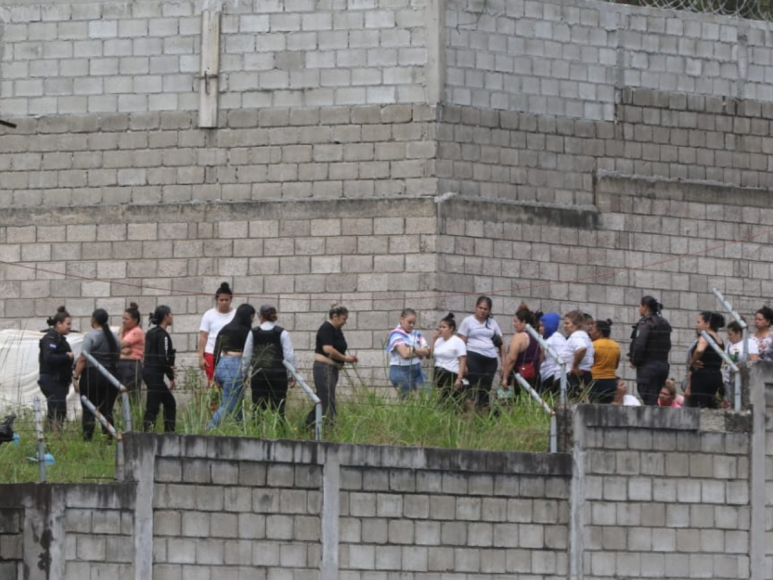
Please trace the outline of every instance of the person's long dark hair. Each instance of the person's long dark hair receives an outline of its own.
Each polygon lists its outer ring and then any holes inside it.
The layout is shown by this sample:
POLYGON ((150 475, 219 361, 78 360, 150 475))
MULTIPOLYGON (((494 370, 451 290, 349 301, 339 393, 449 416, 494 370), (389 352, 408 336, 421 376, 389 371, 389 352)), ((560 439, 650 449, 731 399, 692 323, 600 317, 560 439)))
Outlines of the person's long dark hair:
POLYGON ((92 313, 92 318, 97 325, 101 327, 106 340, 109 346, 111 355, 117 357, 119 353, 118 344, 115 336, 110 329, 108 322, 109 320, 109 316, 106 310, 102 309, 97 309, 92 313))
POLYGON ((640 303, 648 309, 652 314, 656 315, 660 315, 663 307, 654 297, 648 295, 642 297, 640 303))
POLYGON ((248 304, 241 304, 237 309, 233 319, 233 322, 245 327, 249 329, 252 327, 252 318, 256 313, 256 309, 252 305, 248 304))
POLYGON ((150 323, 157 326, 161 324, 167 315, 171 313, 171 307, 164 305, 160 305, 156 307, 154 312, 149 315, 149 319, 150 323))
POLYGON ((709 324, 710 329, 716 332, 717 331, 725 326, 725 320, 723 315, 717 312, 709 311, 704 311, 700 313, 701 318, 707 323, 709 324))

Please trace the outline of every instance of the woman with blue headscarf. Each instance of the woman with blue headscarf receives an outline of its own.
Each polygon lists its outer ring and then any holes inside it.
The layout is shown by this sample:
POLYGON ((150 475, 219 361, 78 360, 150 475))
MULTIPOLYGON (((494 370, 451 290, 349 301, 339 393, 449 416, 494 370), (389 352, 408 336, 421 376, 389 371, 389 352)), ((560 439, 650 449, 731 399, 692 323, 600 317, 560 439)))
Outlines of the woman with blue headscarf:
MULTIPOLYGON (((539 320, 539 331, 547 343, 567 364, 571 364, 572 352, 567 347, 567 340, 558 330, 561 319, 559 313, 551 312, 543 315, 539 320)), ((543 352, 542 356, 543 360, 540 366, 540 382, 538 389, 540 393, 549 393, 557 396, 560 386, 560 366, 551 356, 543 352)))

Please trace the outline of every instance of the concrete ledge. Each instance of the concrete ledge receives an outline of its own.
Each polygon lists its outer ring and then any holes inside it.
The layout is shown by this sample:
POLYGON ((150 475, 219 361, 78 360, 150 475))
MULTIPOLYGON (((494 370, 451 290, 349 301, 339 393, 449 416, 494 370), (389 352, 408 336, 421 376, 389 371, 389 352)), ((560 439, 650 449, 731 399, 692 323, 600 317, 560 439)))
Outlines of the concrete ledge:
POLYGON ((133 510, 135 506, 136 492, 134 483, 99 484, 47 484, 26 483, 3 485, 0 497, 0 509, 12 509, 30 507, 38 509, 51 504, 51 498, 55 496, 64 498, 65 507, 83 508, 133 510))
POLYGON ((126 205, 75 207, 4 208, 0 215, 0 226, 46 225, 73 225, 87 223, 115 224, 136 223, 185 222, 191 223, 247 220, 345 218, 434 217, 436 210, 433 197, 418 198, 390 197, 391 198, 361 199, 331 198, 327 199, 284 199, 268 201, 233 202, 200 202, 173 204, 126 205))
POLYGON ((303 441, 265 440, 223 437, 139 434, 126 434, 125 443, 127 453, 132 453, 137 445, 145 446, 148 439, 157 438, 159 456, 170 458, 205 458, 222 460, 318 464, 325 464, 330 454, 336 454, 342 467, 366 467, 449 471, 567 477, 571 475, 571 457, 566 454, 526 453, 400 447, 307 442, 303 441))
POLYGON ((594 229, 598 228, 600 214, 595 207, 583 206, 561 206, 556 204, 522 201, 515 201, 462 196, 453 196, 438 202, 438 217, 443 218, 468 219, 472 216, 479 221, 517 223, 531 225, 544 225, 568 227, 586 229, 594 229))
POLYGON ((584 425, 589 427, 616 428, 624 429, 633 428, 657 430, 750 433, 752 425, 751 416, 748 412, 738 412, 726 410, 688 409, 664 409, 656 407, 629 407, 594 405, 578 405, 575 411, 584 425))
POLYGON ((598 171, 596 175, 596 192, 598 196, 607 195, 689 202, 747 207, 773 208, 773 194, 767 189, 735 186, 711 181, 695 180, 683 180, 604 171, 598 171))

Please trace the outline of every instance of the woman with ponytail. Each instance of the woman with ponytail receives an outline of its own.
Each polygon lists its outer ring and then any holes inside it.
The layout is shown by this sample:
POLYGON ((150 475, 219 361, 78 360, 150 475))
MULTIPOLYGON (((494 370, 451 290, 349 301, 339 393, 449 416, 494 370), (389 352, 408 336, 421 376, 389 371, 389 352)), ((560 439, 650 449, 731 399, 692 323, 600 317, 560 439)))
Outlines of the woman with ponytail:
POLYGON ((206 374, 209 383, 213 382, 215 369, 215 357, 216 339, 220 330, 234 319, 235 311, 232 307, 233 293, 228 283, 224 281, 215 293, 216 306, 205 313, 200 324, 198 349, 199 361, 199 366, 206 374))
POLYGON ((717 333, 725 324, 724 316, 716 312, 704 311, 699 314, 696 321, 696 331, 699 338, 690 355, 689 384, 685 393, 685 406, 715 409, 719 407, 719 400, 718 396, 723 388, 723 380, 721 372, 722 360, 721 356, 710 347, 708 341, 702 336, 702 332, 706 331, 722 350, 725 345, 717 333))
MULTIPOLYGON (((96 309, 92 315, 91 321, 92 331, 86 335, 82 343, 81 352, 73 376, 73 383, 77 392, 85 396, 102 414, 110 424, 114 424, 113 415, 113 408, 118 392, 110 382, 92 363, 87 361, 83 354, 89 354, 103 367, 113 375, 117 375, 117 365, 120 352, 119 339, 111 330, 108 323, 110 315, 103 309, 96 309)), ((83 405, 82 416, 82 427, 84 440, 88 441, 92 440, 96 421, 95 416, 83 405)), ((103 432, 109 436, 107 430, 103 428, 103 432)))
POLYGON ((53 430, 60 430, 66 418, 66 401, 72 374, 73 354, 70 346, 65 337, 71 330, 71 318, 64 306, 60 306, 55 315, 46 321, 50 327, 39 343, 39 365, 40 373, 38 383, 47 401, 47 417, 48 427, 53 430))
POLYGON ((175 390, 174 370, 176 353, 167 329, 173 322, 173 316, 170 307, 160 304, 149 317, 150 323, 155 326, 147 332, 145 345, 143 377, 147 390, 147 401, 143 424, 144 432, 153 430, 161 405, 164 407, 164 432, 174 432, 176 427, 176 400, 171 391, 175 390), (169 387, 165 382, 163 377, 169 378, 169 387))
POLYGON ((136 303, 132 302, 124 312, 122 321, 123 325, 119 334, 121 353, 118 365, 118 374, 122 384, 136 401, 140 394, 142 382, 142 361, 144 356, 145 334, 141 327, 139 310, 136 303))
POLYGON ((663 307, 653 296, 643 296, 638 308, 640 319, 638 323, 634 325, 631 337, 629 356, 631 367, 636 369, 637 391, 645 405, 656 406, 660 388, 668 378, 670 370, 669 361, 669 355, 671 348, 671 326, 661 313, 663 307))

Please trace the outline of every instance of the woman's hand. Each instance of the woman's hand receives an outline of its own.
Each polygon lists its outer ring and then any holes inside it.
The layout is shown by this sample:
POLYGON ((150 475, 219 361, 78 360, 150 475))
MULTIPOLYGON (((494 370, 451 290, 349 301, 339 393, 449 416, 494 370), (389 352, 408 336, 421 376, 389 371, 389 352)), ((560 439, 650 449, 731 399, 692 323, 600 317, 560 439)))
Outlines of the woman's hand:
POLYGON ((174 391, 176 388, 176 383, 174 379, 170 381, 169 386, 170 391, 174 391))
POLYGON ((347 363, 357 363, 359 358, 355 355, 351 355, 349 356, 345 356, 344 358, 344 362, 347 363))
POLYGON ((455 382, 455 387, 457 391, 458 391, 462 390, 463 386, 463 379, 462 377, 458 377, 455 382))
POLYGON ((80 394, 79 383, 79 377, 73 377, 72 380, 72 385, 76 394, 80 394))

